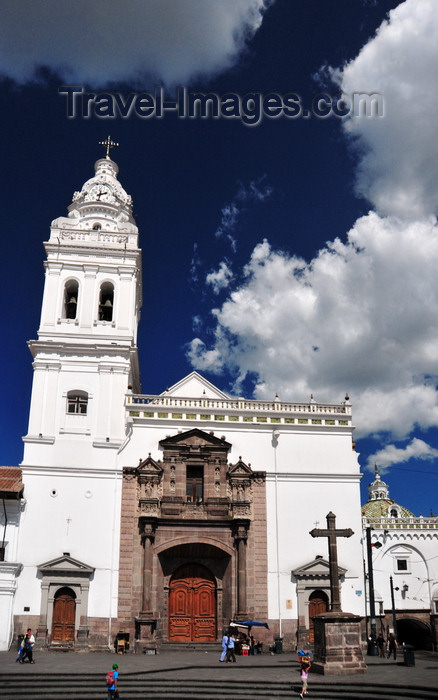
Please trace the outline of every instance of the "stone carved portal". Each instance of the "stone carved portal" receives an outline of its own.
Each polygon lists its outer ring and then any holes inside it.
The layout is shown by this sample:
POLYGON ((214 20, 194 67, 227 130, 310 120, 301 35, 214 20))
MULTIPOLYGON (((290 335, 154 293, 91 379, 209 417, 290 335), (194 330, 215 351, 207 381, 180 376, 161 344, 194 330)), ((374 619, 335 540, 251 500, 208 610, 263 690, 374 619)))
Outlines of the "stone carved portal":
POLYGON ((213 574, 205 567, 198 564, 185 564, 177 569, 170 582, 169 593, 169 641, 198 642, 215 641, 217 623, 216 584, 213 574))

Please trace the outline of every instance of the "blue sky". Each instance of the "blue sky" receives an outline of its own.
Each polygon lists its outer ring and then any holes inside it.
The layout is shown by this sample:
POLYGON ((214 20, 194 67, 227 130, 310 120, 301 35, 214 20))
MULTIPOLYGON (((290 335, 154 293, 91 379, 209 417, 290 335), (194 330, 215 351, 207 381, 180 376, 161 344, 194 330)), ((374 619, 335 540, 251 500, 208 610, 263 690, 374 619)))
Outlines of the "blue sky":
POLYGON ((104 154, 98 142, 110 134, 121 146, 113 151, 123 186, 132 196, 143 252, 144 301, 139 336, 143 392, 157 394, 195 368, 229 393, 304 402, 312 393, 318 402, 340 402, 348 391, 352 405, 365 488, 376 460, 394 498, 419 515, 437 511, 438 404, 437 400, 438 318, 437 253, 438 163, 436 66, 438 57, 438 6, 435 0, 336 0, 218 0, 214 2, 165 0, 61 3, 51 0, 22 0, 0 7, 0 85, 3 272, 1 294, 6 334, 3 349, 2 464, 13 465, 22 461, 21 436, 26 433, 32 369, 26 341, 37 336, 43 284, 43 240, 47 240, 51 220, 65 213, 73 195, 92 174, 94 161, 104 154), (237 115, 186 119, 169 110, 162 116, 104 116, 104 99, 85 116, 67 117, 67 96, 58 92, 61 85, 76 85, 95 95, 152 93, 158 84, 171 100, 180 85, 193 92, 240 96, 297 96, 306 115, 265 115, 253 126, 237 115), (384 109, 381 117, 322 115, 315 94, 331 96, 363 93, 380 95, 384 109))

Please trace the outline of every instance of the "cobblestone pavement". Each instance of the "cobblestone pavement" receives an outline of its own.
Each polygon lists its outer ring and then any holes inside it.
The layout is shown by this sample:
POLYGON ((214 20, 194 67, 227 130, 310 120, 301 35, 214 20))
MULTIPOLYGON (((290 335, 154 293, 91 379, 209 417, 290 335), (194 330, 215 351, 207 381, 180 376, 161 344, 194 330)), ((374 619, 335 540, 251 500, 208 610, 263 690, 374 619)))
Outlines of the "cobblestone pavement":
MULTIPOLYGON (((256 655, 252 657, 237 657, 236 664, 219 663, 220 648, 219 644, 216 652, 187 651, 165 652, 156 655, 148 654, 132 654, 116 655, 109 652, 81 653, 67 652, 38 652, 34 653, 35 665, 16 663, 16 651, 0 652, 1 673, 46 674, 105 674, 114 662, 118 662, 121 683, 124 675, 164 677, 171 679, 217 679, 230 678, 242 680, 271 679, 277 681, 294 681, 298 679, 298 665, 296 655, 289 653, 275 655, 267 654, 256 655)), ((319 682, 342 684, 351 682, 380 683, 396 687, 411 685, 433 688, 438 688, 438 653, 416 651, 415 656, 416 665, 412 667, 404 666, 402 657, 396 661, 369 657, 365 658, 368 668, 367 673, 362 675, 332 676, 313 676, 319 682)), ((309 685, 313 682, 310 676, 309 685)))

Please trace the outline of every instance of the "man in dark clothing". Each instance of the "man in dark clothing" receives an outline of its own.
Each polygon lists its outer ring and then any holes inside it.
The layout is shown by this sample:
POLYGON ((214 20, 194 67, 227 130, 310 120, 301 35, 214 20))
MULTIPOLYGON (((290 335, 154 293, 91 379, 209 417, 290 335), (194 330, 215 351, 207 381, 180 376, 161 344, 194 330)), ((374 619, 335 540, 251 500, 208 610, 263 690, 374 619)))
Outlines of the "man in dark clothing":
POLYGON ((385 658, 385 641, 382 633, 380 633, 377 638, 377 644, 379 651, 379 657, 381 658, 385 658))
POLYGON ((388 651, 387 658, 389 659, 392 653, 395 661, 396 659, 397 647, 398 645, 393 633, 390 633, 388 640, 388 646, 387 644, 388 651))

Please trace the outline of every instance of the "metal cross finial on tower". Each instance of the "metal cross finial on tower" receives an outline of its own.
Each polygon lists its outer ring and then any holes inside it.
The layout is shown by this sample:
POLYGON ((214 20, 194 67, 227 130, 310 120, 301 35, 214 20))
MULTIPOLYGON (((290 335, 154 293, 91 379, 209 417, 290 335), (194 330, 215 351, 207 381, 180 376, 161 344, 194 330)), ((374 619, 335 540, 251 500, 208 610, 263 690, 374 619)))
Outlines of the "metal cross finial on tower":
POLYGON ((110 151, 112 147, 118 147, 119 143, 114 142, 109 135, 105 141, 101 141, 100 140, 99 145, 106 147, 106 158, 110 159, 110 151))

